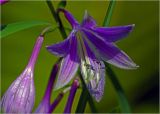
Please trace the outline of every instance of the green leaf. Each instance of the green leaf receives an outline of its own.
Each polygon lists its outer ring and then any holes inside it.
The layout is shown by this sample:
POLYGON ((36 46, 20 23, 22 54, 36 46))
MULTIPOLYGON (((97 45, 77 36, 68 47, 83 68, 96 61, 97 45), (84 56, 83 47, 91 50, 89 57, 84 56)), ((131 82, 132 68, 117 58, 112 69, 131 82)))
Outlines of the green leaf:
POLYGON ((22 22, 18 22, 5 25, 6 26, 1 26, 1 31, 2 29, 1 33, 1 37, 0 38, 2 38, 14 33, 22 30, 30 28, 35 26, 42 25, 49 25, 50 23, 42 21, 24 21, 22 22))
POLYGON ((58 5, 58 8, 65 8, 66 4, 67 4, 66 0, 61 0, 58 5))

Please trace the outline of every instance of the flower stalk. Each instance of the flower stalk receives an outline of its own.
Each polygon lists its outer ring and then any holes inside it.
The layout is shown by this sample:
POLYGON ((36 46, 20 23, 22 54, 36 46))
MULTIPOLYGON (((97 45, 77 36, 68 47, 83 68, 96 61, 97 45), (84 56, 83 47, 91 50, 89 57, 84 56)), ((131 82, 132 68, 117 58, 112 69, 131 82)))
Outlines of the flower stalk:
POLYGON ((71 88, 72 87, 68 87, 66 88, 61 92, 59 94, 52 104, 51 105, 49 111, 49 113, 52 113, 55 109, 62 99, 65 93, 69 91, 71 88))
POLYGON ((52 1, 48 0, 46 2, 51 12, 54 19, 58 25, 59 26, 59 30, 63 38, 63 39, 67 38, 67 34, 66 33, 63 25, 59 15, 57 11, 55 11, 55 9, 52 3, 52 1))
POLYGON ((50 102, 52 91, 56 77, 56 75, 58 71, 58 64, 55 64, 53 67, 50 77, 48 83, 45 93, 45 94, 40 104, 36 110, 35 112, 38 113, 48 113, 50 109, 50 102))
POLYGON ((66 106, 64 112, 65 113, 71 113, 71 110, 74 98, 78 87, 79 87, 79 83, 78 79, 75 79, 73 82, 70 92, 67 103, 66 102, 66 106))

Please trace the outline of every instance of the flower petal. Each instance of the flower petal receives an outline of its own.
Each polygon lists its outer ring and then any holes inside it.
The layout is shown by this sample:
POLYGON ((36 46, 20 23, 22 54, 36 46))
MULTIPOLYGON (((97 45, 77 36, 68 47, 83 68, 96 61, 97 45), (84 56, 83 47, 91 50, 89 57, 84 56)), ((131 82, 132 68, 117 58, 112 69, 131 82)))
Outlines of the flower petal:
POLYGON ((133 30, 134 24, 125 26, 109 27, 97 27, 91 30, 94 31, 96 33, 106 41, 109 42, 115 42, 125 37, 133 30))
POLYGON ((104 93, 105 81, 105 66, 103 62, 101 61, 100 63, 104 65, 104 68, 100 70, 99 75, 100 75, 100 79, 98 84, 96 88, 95 87, 94 89, 92 85, 96 83, 96 80, 91 80, 91 81, 87 86, 88 89, 90 93, 96 100, 98 103, 102 98, 104 93))
POLYGON ((85 29, 84 31, 83 29, 83 31, 88 38, 91 42, 97 49, 101 55, 101 58, 107 62, 112 64, 120 68, 127 69, 134 69, 138 67, 131 59, 132 58, 128 58, 130 57, 128 56, 122 51, 116 47, 113 43, 109 43, 105 41, 99 37, 97 36, 93 33, 85 29))
POLYGON ((47 50, 53 54, 57 56, 62 57, 66 56, 69 52, 70 48, 70 40, 73 35, 74 35, 73 32, 71 32, 67 39, 66 39, 63 41, 59 43, 48 46, 46 46, 47 50))
POLYGON ((81 59, 81 72, 84 80, 90 93, 96 100, 97 101, 99 102, 100 101, 102 97, 104 92, 105 76, 105 66, 103 62, 99 60, 96 56, 92 51, 88 45, 85 41, 84 39, 84 41, 85 45, 87 54, 85 57, 85 60, 81 59))
POLYGON ((95 27, 96 26, 96 22, 88 13, 86 9, 83 19, 81 26, 84 27, 90 28, 91 27, 95 27))
POLYGON ((64 13, 64 15, 70 24, 71 24, 72 28, 77 27, 75 26, 79 25, 78 21, 76 20, 70 12, 64 9, 60 8, 57 10, 60 11, 64 13))
POLYGON ((64 86, 69 83, 69 82, 74 76, 77 70, 79 65, 78 60, 78 58, 77 49, 78 51, 77 46, 77 41, 75 37, 72 37, 71 42, 72 40, 71 45, 70 53, 64 58, 63 59, 61 63, 61 67, 59 72, 57 82, 55 88, 56 89, 62 88, 64 86))
POLYGON ((27 68, 11 85, 3 97, 1 103, 0 103, 2 110, 6 113, 31 113, 32 109, 34 105, 34 101, 35 97, 34 99, 35 93, 34 88, 33 75, 33 71, 29 68, 27 68))

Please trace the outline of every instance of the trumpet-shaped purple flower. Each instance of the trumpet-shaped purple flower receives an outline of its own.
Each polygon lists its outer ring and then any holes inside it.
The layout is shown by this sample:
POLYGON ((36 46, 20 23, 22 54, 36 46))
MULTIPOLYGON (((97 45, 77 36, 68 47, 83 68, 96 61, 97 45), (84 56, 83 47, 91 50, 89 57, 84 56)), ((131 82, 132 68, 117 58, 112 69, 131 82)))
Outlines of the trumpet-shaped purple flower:
POLYGON ((81 24, 79 24, 71 14, 67 11, 63 9, 59 9, 59 11, 63 12, 66 18, 69 22, 71 25, 73 29, 67 39, 66 39, 62 42, 48 46, 47 47, 48 51, 49 51, 53 54, 54 54, 63 58, 60 69, 57 82, 55 88, 57 89, 62 87, 69 83, 69 82, 74 76, 77 70, 79 65, 80 65, 82 75, 84 80, 91 95, 98 101, 100 101, 100 100, 103 95, 105 80, 105 66, 103 62, 104 61, 105 61, 111 64, 120 68, 127 69, 133 69, 137 68, 137 66, 126 53, 119 49, 114 43, 115 42, 127 36, 132 30, 134 26, 134 25, 121 26, 111 27, 98 27, 96 24, 95 20, 86 12, 85 13, 84 18, 81 24))
POLYGON ((32 53, 31 57, 27 66, 20 76, 14 81, 4 95, 0 103, 1 107, 3 112, 8 113, 30 113, 32 110, 34 104, 35 94, 34 82, 33 78, 34 66, 38 55, 43 41, 43 36, 39 36, 39 37, 36 42, 35 46, 32 53))

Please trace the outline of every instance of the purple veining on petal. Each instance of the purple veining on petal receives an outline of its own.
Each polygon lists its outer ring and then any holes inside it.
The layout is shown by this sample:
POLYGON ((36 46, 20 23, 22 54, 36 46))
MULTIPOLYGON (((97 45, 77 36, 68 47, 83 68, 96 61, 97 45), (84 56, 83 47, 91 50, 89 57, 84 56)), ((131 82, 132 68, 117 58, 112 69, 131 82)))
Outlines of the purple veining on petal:
POLYGON ((107 62, 116 66, 120 68, 127 69, 134 69, 138 67, 131 59, 131 58, 122 51, 119 49, 112 43, 105 42, 105 41, 97 36, 93 33, 89 31, 86 29, 85 28, 84 32, 87 36, 90 41, 96 46, 101 55, 101 58, 107 62))
MULTIPOLYGON (((93 77, 91 79, 92 74, 87 74, 89 75, 87 76, 90 77, 89 81, 90 82, 86 83, 88 89, 90 93, 96 100, 97 101, 99 102, 100 101, 102 97, 104 92, 105 78, 105 66, 103 62, 99 60, 90 48, 88 44, 87 45, 87 41, 86 43, 84 38, 84 41, 87 53, 88 58, 90 62, 90 68, 88 65, 88 69, 92 70, 89 72, 91 73, 91 71, 95 72, 94 73, 93 77)), ((81 67, 81 72, 83 77, 86 77, 83 75, 86 75, 83 71, 81 67)))
POLYGON ((75 37, 72 38, 70 53, 65 57, 63 59, 61 63, 60 71, 59 72, 58 77, 55 88, 56 89, 62 88, 64 86, 69 83, 69 82, 74 76, 77 70, 79 65, 78 66, 79 62, 78 64, 77 44, 77 41, 75 37))
POLYGON ((76 78, 73 82, 70 92, 67 103, 66 102, 66 106, 64 112, 65 113, 71 113, 71 110, 74 99, 77 89, 79 86, 79 82, 76 78))
POLYGON ((33 71, 29 68, 27 67, 23 73, 13 82, 7 91, 4 95, 1 102, 1 106, 3 111, 7 113, 27 113, 31 112, 34 104, 34 98, 35 94, 33 78, 33 71))
MULTIPOLYGON (((58 89, 64 86, 72 79, 76 72, 80 63, 81 67, 81 72, 82 74, 88 89, 92 96, 98 101, 100 101, 103 95, 104 90, 105 78, 105 67, 103 62, 101 61, 103 60, 116 66, 120 68, 129 69, 133 69, 137 67, 137 65, 132 61, 130 57, 118 48, 114 43, 115 42, 127 36, 132 30, 134 26, 134 25, 121 26, 113 27, 97 27, 96 22, 86 11, 84 17, 82 24, 79 24, 69 12, 63 9, 61 9, 57 10, 63 12, 66 18, 72 26, 73 30, 72 31, 74 34, 71 36, 69 45, 70 47, 69 51, 66 52, 66 54, 63 50, 60 54, 65 55, 62 61, 61 66, 58 77, 57 83, 55 88, 58 89)), ((50 47, 50 50, 55 50, 57 46, 53 47, 50 47)), ((58 54, 54 52, 53 52, 53 54, 58 54)), ((66 47, 68 46, 63 46, 66 47)))
POLYGON ((115 42, 122 39, 123 38, 124 38, 133 30, 134 24, 130 25, 122 26, 108 27, 96 27, 92 29, 89 30, 91 30, 96 34, 103 38, 106 42, 115 42))
MULTIPOLYGON (((135 64, 132 60, 125 52, 121 51, 119 51, 121 52, 114 57, 114 58, 107 61, 109 63, 123 69, 135 69, 139 67, 139 66, 135 64)), ((102 53, 102 58, 103 60, 107 60, 106 56, 103 54, 102 53)))
POLYGON ((73 29, 75 27, 80 24, 78 22, 74 17, 73 17, 71 13, 64 9, 60 8, 59 10, 58 8, 58 11, 63 12, 66 18, 71 25, 73 29))
POLYGON ((99 76, 100 74, 100 79, 98 84, 96 88, 93 88, 91 84, 94 83, 96 83, 95 80, 91 80, 91 81, 87 86, 88 89, 90 93, 96 100, 98 103, 102 98, 104 93, 105 81, 105 66, 103 62, 101 60, 100 64, 101 62, 101 67, 102 67, 99 73, 100 73, 99 76))
POLYGON ((34 66, 38 55, 43 41, 43 36, 39 36, 36 42, 31 56, 29 62, 27 66, 20 76, 14 81, 4 95, 0 104, 2 109, 5 113, 31 113, 34 103, 35 96, 35 92, 34 85, 33 76, 34 66))
POLYGON ((58 71, 58 66, 56 63, 53 67, 50 77, 48 83, 45 93, 45 94, 40 104, 36 110, 35 112, 38 113, 48 113, 50 109, 50 103, 51 95, 53 87, 56 77, 56 75, 58 71))
POLYGON ((60 57, 65 57, 69 52, 71 43, 70 45, 70 42, 72 41, 70 41, 74 34, 75 33, 71 32, 67 39, 66 39, 63 41, 59 43, 54 44, 49 46, 46 46, 47 50, 53 54, 60 57))
POLYGON ((28 66, 35 68, 34 67, 35 63, 37 59, 39 53, 44 39, 43 36, 39 36, 35 44, 34 48, 32 52, 32 54, 29 61, 28 66))
POLYGON ((96 22, 88 13, 86 9, 83 19, 81 26, 84 27, 88 28, 95 27, 96 26, 96 22))

